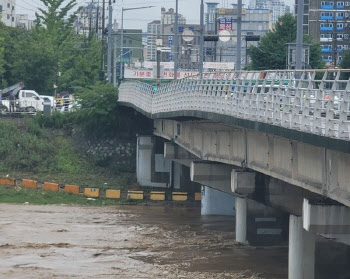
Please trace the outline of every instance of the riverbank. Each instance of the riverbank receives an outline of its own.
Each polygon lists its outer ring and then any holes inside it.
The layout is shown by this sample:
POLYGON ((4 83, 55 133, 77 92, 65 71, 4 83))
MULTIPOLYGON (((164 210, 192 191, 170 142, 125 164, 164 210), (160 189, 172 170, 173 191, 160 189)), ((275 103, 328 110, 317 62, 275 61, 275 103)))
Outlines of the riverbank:
POLYGON ((113 160, 107 157, 99 156, 98 151, 95 156, 84 153, 73 139, 71 135, 72 127, 67 127, 61 123, 63 116, 55 115, 50 118, 54 123, 58 122, 56 129, 52 123, 53 128, 47 128, 40 122, 42 118, 5 119, 0 118, 0 177, 11 177, 19 180, 24 179, 28 179, 65 184, 71 184, 102 189, 106 188, 113 189, 124 189, 137 187, 136 182, 134 167, 127 165, 126 166, 113 164, 113 160))

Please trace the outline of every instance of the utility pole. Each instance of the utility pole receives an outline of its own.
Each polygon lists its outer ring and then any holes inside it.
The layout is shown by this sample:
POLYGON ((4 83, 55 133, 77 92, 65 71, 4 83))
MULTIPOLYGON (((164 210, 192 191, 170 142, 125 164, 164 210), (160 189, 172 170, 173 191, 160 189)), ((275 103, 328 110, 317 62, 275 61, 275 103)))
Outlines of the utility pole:
POLYGON ((105 77, 104 79, 104 47, 105 33, 104 35, 105 29, 105 0, 102 0, 102 36, 101 40, 102 44, 101 49, 101 65, 100 80, 103 81, 104 81, 105 77))
POLYGON ((303 51, 303 22, 304 4, 304 0, 298 0, 298 5, 297 24, 297 33, 296 52, 296 70, 300 70, 302 69, 303 51))
POLYGON ((122 6, 122 14, 121 27, 120 44, 121 48, 120 53, 120 65, 119 80, 120 84, 123 78, 124 67, 123 62, 123 58, 124 52, 123 54, 124 44, 124 28, 123 24, 124 16, 124 9, 122 6))
POLYGON ((175 23, 175 31, 174 46, 175 50, 174 61, 174 78, 175 82, 177 80, 178 64, 179 49, 178 34, 178 23, 179 19, 178 12, 178 0, 176 0, 176 6, 175 23))
POLYGON ((201 0, 200 11, 200 33, 199 52, 199 73, 201 76, 202 78, 203 71, 204 53, 204 14, 204 0, 201 0))
POLYGON ((96 39, 98 38, 99 26, 99 9, 100 1, 98 0, 97 4, 96 17, 96 28, 95 26, 96 30, 96 39))
POLYGON ((337 17, 337 12, 334 12, 334 16, 335 20, 333 23, 333 30, 332 34, 333 38, 333 42, 332 49, 333 53, 332 57, 334 66, 335 69, 337 65, 338 54, 337 51, 338 51, 337 44, 337 39, 338 41, 337 34, 338 34, 337 29, 337 22, 338 24, 337 17))
POLYGON ((113 60, 113 83, 114 87, 117 87, 117 73, 116 75, 117 69, 117 61, 116 57, 117 53, 117 37, 115 34, 113 42, 114 40, 113 57, 114 57, 113 60))
POLYGON ((241 59, 242 41, 242 0, 238 0, 237 11, 237 38, 236 57, 236 71, 240 71, 241 69, 241 59))
POLYGON ((112 50, 113 46, 112 37, 112 17, 113 13, 112 2, 113 1, 109 0, 109 5, 108 12, 109 10, 108 23, 108 41, 107 60, 107 76, 108 82, 112 83, 112 50))
POLYGON ((88 37, 89 41, 91 39, 92 31, 92 11, 94 7, 94 0, 91 1, 93 2, 88 5, 90 5, 89 14, 89 33, 88 37))

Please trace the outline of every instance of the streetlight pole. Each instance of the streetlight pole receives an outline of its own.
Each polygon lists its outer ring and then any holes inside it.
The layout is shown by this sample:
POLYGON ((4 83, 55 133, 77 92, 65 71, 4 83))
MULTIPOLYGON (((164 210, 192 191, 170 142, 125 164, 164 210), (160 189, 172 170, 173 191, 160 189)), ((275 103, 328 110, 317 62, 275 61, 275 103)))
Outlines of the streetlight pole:
POLYGON ((242 40, 242 0, 238 0, 237 11, 237 38, 236 57, 236 70, 239 71, 241 70, 241 58, 242 40))
POLYGON ((104 34, 105 22, 105 0, 102 0, 102 30, 101 51, 101 66, 100 79, 101 81, 105 79, 104 77, 105 73, 104 70, 105 72, 104 65, 105 67, 104 60, 104 42, 105 38, 104 34))
POLYGON ((120 83, 123 78, 123 70, 124 66, 123 59, 124 39, 124 29, 123 25, 124 15, 124 11, 134 10, 152 8, 156 6, 143 6, 145 7, 127 8, 123 8, 122 6, 122 11, 121 28, 121 43, 120 60, 120 65, 119 82, 120 80, 120 83))
POLYGON ((178 13, 178 0, 176 0, 176 6, 175 23, 175 32, 174 45, 175 49, 174 62, 174 78, 175 82, 177 80, 178 64, 179 47, 178 46, 178 22, 179 18, 178 13))
POLYGON ((117 80, 116 75, 117 67, 116 63, 117 59, 116 57, 117 51, 117 36, 114 36, 113 41, 114 42, 113 55, 114 59, 113 60, 113 83, 114 87, 117 87, 117 80))
POLYGON ((303 22, 304 4, 304 0, 298 0, 298 5, 297 24, 297 33, 296 52, 296 70, 301 70, 302 68, 302 63, 303 57, 302 53, 303 45, 303 22))
POLYGON ((199 53, 199 72, 202 78, 203 71, 204 53, 204 0, 201 0, 200 11, 200 34, 199 53))

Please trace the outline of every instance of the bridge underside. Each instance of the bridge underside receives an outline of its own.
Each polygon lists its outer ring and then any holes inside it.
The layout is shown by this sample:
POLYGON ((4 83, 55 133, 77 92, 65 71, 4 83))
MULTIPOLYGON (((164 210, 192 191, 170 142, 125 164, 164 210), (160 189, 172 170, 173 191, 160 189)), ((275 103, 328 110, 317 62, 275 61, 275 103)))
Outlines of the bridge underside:
POLYGON ((223 163, 241 168, 247 168, 299 187, 310 192, 332 199, 350 207, 350 173, 347 168, 350 164, 350 155, 325 148, 291 140, 281 137, 234 126, 204 121, 181 121, 161 119, 155 119, 154 124, 154 134, 175 143, 196 157, 200 160, 223 163))

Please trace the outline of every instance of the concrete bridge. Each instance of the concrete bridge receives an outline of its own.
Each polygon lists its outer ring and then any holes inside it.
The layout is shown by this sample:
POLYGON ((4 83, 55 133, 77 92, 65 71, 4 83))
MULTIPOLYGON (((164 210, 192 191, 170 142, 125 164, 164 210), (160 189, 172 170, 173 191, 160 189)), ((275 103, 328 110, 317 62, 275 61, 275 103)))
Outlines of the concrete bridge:
MULTIPOLYGON (((124 82, 119 89, 119 102, 123 105, 133 108, 154 121, 153 135, 138 137, 137 171, 138 181, 142 186, 163 187, 172 187, 179 190, 194 191, 202 185, 202 214, 236 214, 236 241, 256 244, 279 243, 285 239, 289 240, 289 279, 302 279, 325 278, 315 270, 315 243, 319 236, 350 245, 350 77, 350 71, 330 70, 272 71, 221 73, 209 73, 156 87, 138 82, 124 82)), ((349 247, 345 255, 345 260, 349 260, 349 247)))

